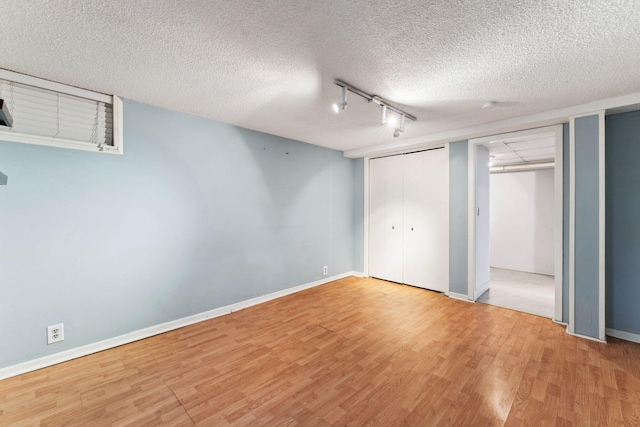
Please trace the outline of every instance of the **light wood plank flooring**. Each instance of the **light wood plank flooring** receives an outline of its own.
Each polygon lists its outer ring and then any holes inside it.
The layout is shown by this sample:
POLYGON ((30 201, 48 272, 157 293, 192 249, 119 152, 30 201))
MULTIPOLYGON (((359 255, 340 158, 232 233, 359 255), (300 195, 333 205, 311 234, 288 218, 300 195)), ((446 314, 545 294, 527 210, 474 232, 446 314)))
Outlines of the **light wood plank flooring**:
POLYGON ((112 426, 343 425, 454 425, 458 426, 511 425, 640 425, 640 345, 613 339, 606 345, 566 335, 563 327, 543 318, 484 304, 470 304, 427 291, 373 279, 347 278, 195 325, 0 382, 0 426, 40 425, 45 426, 112 426))

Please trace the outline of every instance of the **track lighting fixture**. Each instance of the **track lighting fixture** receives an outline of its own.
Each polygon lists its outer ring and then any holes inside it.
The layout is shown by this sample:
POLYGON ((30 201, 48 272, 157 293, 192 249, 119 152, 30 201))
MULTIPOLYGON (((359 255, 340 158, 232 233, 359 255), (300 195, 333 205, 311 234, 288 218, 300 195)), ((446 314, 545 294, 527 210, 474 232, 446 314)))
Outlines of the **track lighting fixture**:
POLYGON ((342 102, 340 103, 334 103, 333 105, 333 109, 335 113, 338 113, 343 110, 346 109, 347 103, 347 88, 343 86, 342 89, 342 102))
POLYGON ((399 137, 401 132, 404 132, 404 121, 405 117, 406 116, 402 115, 400 117, 400 122, 399 126, 395 128, 393 136, 395 137, 399 137))
POLYGON ((416 117, 401 110, 400 109, 389 104, 384 100, 378 96, 368 94, 340 80, 334 80, 334 83, 342 88, 342 103, 337 103, 333 104, 333 108, 336 113, 338 113, 346 108, 347 103, 346 99, 347 95, 347 90, 364 98, 369 102, 372 102, 381 106, 382 107, 381 116, 381 122, 383 125, 387 124, 391 127, 394 127, 394 137, 398 137, 402 131, 404 133, 404 123, 405 117, 413 121, 417 121, 416 117), (388 110, 396 114, 397 115, 388 116, 388 110), (398 121, 400 122, 398 126, 398 121))
POLYGON ((392 116, 388 119, 387 123, 389 127, 395 128, 398 123, 397 117, 396 116, 392 116))

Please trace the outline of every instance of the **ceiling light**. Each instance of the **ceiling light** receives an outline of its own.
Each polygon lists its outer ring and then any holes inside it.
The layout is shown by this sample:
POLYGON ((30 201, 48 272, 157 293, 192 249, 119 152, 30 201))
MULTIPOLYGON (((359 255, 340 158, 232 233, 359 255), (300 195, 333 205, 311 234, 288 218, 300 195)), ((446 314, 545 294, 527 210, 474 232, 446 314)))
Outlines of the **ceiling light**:
POLYGON ((347 103, 347 89, 346 87, 342 87, 342 102, 340 103, 334 103, 333 105, 333 109, 335 113, 339 113, 341 111, 346 109, 347 103))
POLYGON ((337 103, 333 104, 333 110, 337 113, 346 108, 346 92, 349 91, 364 98, 368 101, 382 106, 381 117, 381 124, 387 124, 395 128, 394 136, 398 137, 400 133, 404 131, 404 119, 405 117, 413 121, 417 121, 416 117, 403 111, 398 108, 391 105, 377 95, 371 95, 340 80, 334 80, 334 83, 342 88, 342 103, 337 103), (396 113, 400 118, 400 127, 397 127, 399 117, 395 116, 388 117, 387 110, 396 113))
POLYGON ((399 137, 401 132, 404 132, 404 121, 405 116, 401 114, 400 118, 400 122, 399 126, 395 128, 393 136, 395 137, 399 137))
POLYGON ((3 99, 0 99, 0 126, 12 127, 13 123, 13 120, 6 104, 3 99))

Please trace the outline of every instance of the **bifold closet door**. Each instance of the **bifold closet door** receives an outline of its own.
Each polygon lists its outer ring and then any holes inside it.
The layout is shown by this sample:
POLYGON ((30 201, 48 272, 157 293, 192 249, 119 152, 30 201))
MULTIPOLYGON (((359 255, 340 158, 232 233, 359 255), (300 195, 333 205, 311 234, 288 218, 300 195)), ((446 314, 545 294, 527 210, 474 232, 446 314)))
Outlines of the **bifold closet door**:
POLYGON ((404 170, 404 244, 403 273, 404 283, 423 288, 444 292, 448 291, 448 243, 449 239, 448 154, 446 149, 434 149, 403 156, 405 161, 404 170))
POLYGON ((404 231, 403 283, 424 288, 426 284, 426 274, 427 270, 425 260, 428 235, 425 213, 425 209, 429 195, 426 190, 426 152, 419 152, 403 156, 404 164, 404 231))
POLYGON ((396 282, 403 283, 403 192, 403 156, 391 156, 370 160, 370 201, 369 233, 370 245, 370 263, 369 276, 396 282))

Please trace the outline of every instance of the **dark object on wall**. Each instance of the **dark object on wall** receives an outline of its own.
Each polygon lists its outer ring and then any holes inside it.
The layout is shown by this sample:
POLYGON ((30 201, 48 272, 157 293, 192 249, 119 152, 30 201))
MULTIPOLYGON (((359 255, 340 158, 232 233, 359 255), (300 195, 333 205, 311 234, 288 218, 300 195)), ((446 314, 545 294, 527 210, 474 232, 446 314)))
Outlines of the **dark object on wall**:
POLYGON ((0 98, 0 124, 1 126, 12 127, 13 123, 13 120, 6 104, 4 100, 0 98))
POLYGON ((7 185, 8 177, 2 173, 0 171, 0 185, 7 185))

